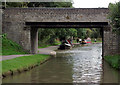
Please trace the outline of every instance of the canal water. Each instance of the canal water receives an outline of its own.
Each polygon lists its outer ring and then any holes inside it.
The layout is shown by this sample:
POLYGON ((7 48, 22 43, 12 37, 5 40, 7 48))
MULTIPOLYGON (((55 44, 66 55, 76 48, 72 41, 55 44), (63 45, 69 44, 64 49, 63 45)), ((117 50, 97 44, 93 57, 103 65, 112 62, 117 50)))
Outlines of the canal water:
POLYGON ((42 65, 39 66, 29 71, 25 72, 12 76, 6 77, 8 78, 3 79, 3 83, 92 83, 90 82, 97 83, 116 83, 120 82, 119 76, 120 78, 120 72, 110 67, 106 62, 102 60, 102 44, 93 44, 93 45, 78 47, 74 48, 71 50, 67 50, 57 51, 57 56, 53 58, 47 62, 42 65))

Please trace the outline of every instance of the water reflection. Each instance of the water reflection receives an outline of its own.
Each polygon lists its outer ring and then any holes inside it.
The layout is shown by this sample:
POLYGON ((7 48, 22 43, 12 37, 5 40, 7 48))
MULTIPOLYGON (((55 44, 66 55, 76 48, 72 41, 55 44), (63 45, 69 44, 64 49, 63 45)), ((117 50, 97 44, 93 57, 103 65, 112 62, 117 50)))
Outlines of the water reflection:
POLYGON ((73 76, 73 82, 78 83, 88 82, 92 82, 96 83, 100 82, 101 78, 102 70, 101 65, 102 67, 102 56, 101 58, 102 52, 102 48, 101 50, 102 45, 101 44, 95 45, 83 47, 75 48, 72 50, 58 52, 58 53, 69 54, 71 57, 68 58, 68 62, 70 58, 71 59, 70 61, 73 65, 73 73, 72 78, 73 76))
POLYGON ((109 66, 107 63, 102 60, 102 44, 94 44, 94 45, 79 47, 75 48, 71 50, 59 51, 57 53, 57 57, 52 59, 49 61, 40 66, 37 67, 27 72, 22 73, 17 75, 8 77, 4 79, 3 78, 3 83, 87 83, 91 82, 98 83, 115 83, 120 82, 118 78, 120 78, 117 76, 120 76, 120 73, 109 66))
POLYGON ((102 83, 120 83, 120 71, 113 69, 109 64, 108 66, 108 62, 107 64, 104 60, 103 63, 104 67, 103 65, 103 70, 102 81, 101 79, 102 83))

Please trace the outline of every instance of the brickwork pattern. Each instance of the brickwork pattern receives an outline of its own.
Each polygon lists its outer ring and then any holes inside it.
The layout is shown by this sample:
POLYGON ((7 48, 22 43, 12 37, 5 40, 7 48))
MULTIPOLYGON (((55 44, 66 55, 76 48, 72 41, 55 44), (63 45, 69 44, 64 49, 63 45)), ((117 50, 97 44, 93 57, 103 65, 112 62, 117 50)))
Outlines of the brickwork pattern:
POLYGON ((120 38, 119 35, 118 35, 114 32, 112 31, 112 27, 109 31, 107 30, 108 31, 104 31, 104 55, 109 55, 120 54, 120 48, 119 50, 120 44, 119 46, 120 42, 119 43, 120 38))
POLYGON ((84 8, 9 8, 5 10, 5 17, 7 17, 7 21, 9 20, 10 22, 11 18, 10 17, 16 21, 18 20, 13 18, 15 18, 19 17, 20 22, 21 21, 25 20, 23 21, 39 22, 108 22, 108 19, 106 17, 109 11, 108 9, 104 8, 90 8, 92 9, 84 8))

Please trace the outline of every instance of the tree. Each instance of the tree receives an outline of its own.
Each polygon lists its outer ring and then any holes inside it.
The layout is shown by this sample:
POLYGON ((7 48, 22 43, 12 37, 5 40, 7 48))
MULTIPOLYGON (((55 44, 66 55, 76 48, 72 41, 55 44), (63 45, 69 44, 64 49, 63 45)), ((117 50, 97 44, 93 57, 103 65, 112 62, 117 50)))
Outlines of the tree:
POLYGON ((86 31, 86 37, 91 37, 92 31, 91 29, 87 28, 86 31))
POLYGON ((28 7, 72 7, 72 3, 70 2, 30 2, 29 4, 28 2, 28 7))
POLYGON ((120 34, 120 2, 118 2, 114 4, 112 3, 109 4, 109 10, 110 10, 108 18, 110 19, 110 23, 112 26, 114 31, 115 29, 116 33, 118 31, 120 34))
POLYGON ((91 28, 92 31, 91 38, 101 38, 102 36, 102 30, 99 28, 91 28))
MULTIPOLYGON (((27 7, 28 2, 6 2, 6 7, 27 7)), ((2 2, 3 7, 5 7, 5 3, 2 2)))
MULTIPOLYGON (((6 5, 6 7, 72 7, 72 3, 70 2, 7 2, 6 5)), ((5 6, 5 3, 2 3, 3 6, 5 6)))

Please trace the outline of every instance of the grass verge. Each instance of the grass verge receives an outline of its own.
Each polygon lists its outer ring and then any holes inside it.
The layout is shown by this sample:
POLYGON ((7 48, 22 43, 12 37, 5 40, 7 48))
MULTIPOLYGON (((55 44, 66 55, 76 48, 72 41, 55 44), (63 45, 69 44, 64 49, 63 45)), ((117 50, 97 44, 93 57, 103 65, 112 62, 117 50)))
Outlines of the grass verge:
POLYGON ((113 56, 104 56, 104 58, 112 67, 116 69, 120 69, 120 55, 115 55, 113 56))
POLYGON ((28 68, 33 65, 38 65, 42 62, 48 59, 49 58, 51 57, 48 55, 37 54, 35 55, 26 56, 18 57, 13 59, 0 61, 1 64, 2 62, 2 72, 3 74, 9 71, 15 71, 19 69, 28 68))
POLYGON ((2 55, 11 55, 24 54, 28 54, 25 52, 24 51, 21 47, 21 46, 14 42, 6 38, 6 35, 3 35, 2 38, 2 55))

